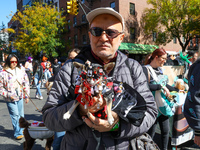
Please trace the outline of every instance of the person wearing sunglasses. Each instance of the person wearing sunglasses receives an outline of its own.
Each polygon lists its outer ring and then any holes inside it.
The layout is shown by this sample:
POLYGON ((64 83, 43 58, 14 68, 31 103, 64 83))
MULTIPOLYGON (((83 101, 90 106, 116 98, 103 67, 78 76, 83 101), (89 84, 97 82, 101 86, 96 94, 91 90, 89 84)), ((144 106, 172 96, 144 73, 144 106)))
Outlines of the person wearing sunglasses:
POLYGON ((149 89, 148 90, 147 80, 140 64, 136 61, 127 57, 127 56, 118 50, 118 49, 125 35, 125 26, 123 17, 116 11, 109 7, 100 7, 89 12, 86 17, 89 23, 89 27, 88 32, 90 41, 90 45, 82 49, 75 59, 69 60, 65 63, 55 78, 54 83, 47 99, 47 101, 42 110, 44 124, 50 129, 56 131, 66 131, 66 133, 62 140, 60 149, 65 150, 89 150, 94 149, 103 150, 108 149, 112 150, 119 149, 127 150, 130 149, 130 140, 146 132, 152 126, 156 119, 157 114, 157 110, 153 96, 149 89), (73 63, 74 61, 85 64, 88 59, 92 63, 99 64, 103 66, 111 62, 115 63, 114 68, 107 75, 113 78, 114 81, 125 82, 137 91, 142 96, 143 101, 137 101, 137 106, 128 113, 137 120, 136 122, 127 117, 127 122, 114 111, 111 112, 114 119, 114 123, 110 125, 107 119, 102 119, 91 114, 102 110, 100 109, 105 106, 104 102, 96 103, 87 109, 84 109, 84 106, 80 105, 74 111, 69 119, 65 120, 63 117, 64 113, 68 111, 76 100, 72 95, 74 95, 72 86, 75 82, 78 72, 77 68, 73 67, 73 63), (135 116, 133 115, 135 111, 141 112, 135 116))
POLYGON ((29 80, 27 74, 26 74, 24 69, 21 69, 18 57, 14 54, 9 54, 6 60, 5 65, 2 71, 0 71, 0 95, 3 96, 6 102, 7 106, 11 119, 14 131, 14 135, 15 139, 19 140, 23 138, 23 129, 19 127, 19 119, 20 117, 24 117, 24 104, 23 100, 25 96, 25 103, 29 102, 28 96, 30 93, 29 80))

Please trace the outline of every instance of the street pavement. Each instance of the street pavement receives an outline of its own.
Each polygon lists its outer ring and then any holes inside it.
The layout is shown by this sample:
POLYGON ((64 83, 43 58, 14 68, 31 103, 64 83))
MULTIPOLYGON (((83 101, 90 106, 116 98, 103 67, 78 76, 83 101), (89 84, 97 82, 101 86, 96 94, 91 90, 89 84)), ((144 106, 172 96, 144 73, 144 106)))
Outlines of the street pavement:
MULTIPOLYGON (((23 150, 23 143, 25 139, 24 138, 21 140, 15 140, 13 136, 13 130, 10 117, 8 111, 6 104, 2 97, 0 97, 0 150, 23 150)), ((38 121, 42 121, 42 115, 40 112, 36 111, 36 108, 30 100, 29 103, 25 104, 24 103, 25 119, 28 120, 29 122, 38 121)), ((36 89, 34 88, 32 88, 30 94, 30 96, 35 105, 41 110, 43 106, 46 101, 47 97, 47 92, 45 88, 41 88, 41 91, 44 99, 43 100, 35 99, 35 93, 36 89)), ((193 140, 190 141, 181 145, 177 147, 177 150, 199 150, 200 148, 196 145, 194 144, 193 140)), ((44 140, 36 139, 35 143, 32 149, 33 150, 44 150, 46 140, 44 140)), ((156 134, 155 139, 156 142, 160 144, 160 135, 156 134)), ((169 146, 168 150, 171 150, 172 148, 170 145, 169 146)))
MULTIPOLYGON (((23 150, 23 142, 25 141, 24 137, 22 140, 15 140, 15 138, 13 136, 13 129, 11 121, 6 104, 2 97, 0 97, 0 150, 23 150)), ((29 103, 25 104, 24 102, 24 107, 25 119, 29 121, 29 122, 38 121, 42 121, 42 113, 36 111, 36 108, 30 100, 29 103)), ((41 110, 43 106, 46 101, 47 97, 47 93, 45 88, 41 88, 41 91, 43 96, 43 100, 35 99, 35 93, 36 89, 34 88, 32 88, 30 94, 30 96, 35 105, 41 110)), ((45 148, 46 140, 44 140, 36 139, 35 143, 32 149, 33 150, 44 150, 45 148)))

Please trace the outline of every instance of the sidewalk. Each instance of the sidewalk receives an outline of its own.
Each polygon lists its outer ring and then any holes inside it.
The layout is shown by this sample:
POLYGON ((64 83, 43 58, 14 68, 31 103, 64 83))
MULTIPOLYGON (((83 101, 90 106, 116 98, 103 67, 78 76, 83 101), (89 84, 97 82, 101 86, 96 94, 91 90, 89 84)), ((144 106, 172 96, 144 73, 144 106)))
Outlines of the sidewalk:
MULTIPOLYGON (((24 138, 21 140, 15 140, 13 136, 13 130, 10 117, 8 111, 6 104, 3 99, 4 98, 0 97, 0 121, 0 150, 23 150, 23 142, 25 141, 24 138)), ((35 107, 32 103, 30 100, 29 103, 25 104, 24 103, 25 119, 31 122, 35 120, 38 121, 42 121, 42 113, 38 112, 35 107)), ((43 95, 44 99, 42 100, 35 99, 35 93, 36 89, 35 88, 31 89, 31 93, 30 95, 32 100, 38 108, 40 111, 46 101, 47 97, 47 93, 45 88, 42 88, 41 91, 43 95)), ((35 143, 32 149, 33 150, 44 150, 45 148, 46 140, 41 141, 43 140, 36 139, 35 143)))
MULTIPOLYGON (((24 138, 23 139, 18 141, 13 138, 13 130, 10 117, 8 111, 6 104, 2 98, 1 96, 0 99, 0 124, 0 150, 23 150, 23 146, 24 138)), ((42 119, 42 114, 36 110, 35 106, 33 105, 31 101, 30 100, 28 104, 24 104, 25 114, 25 119, 31 122, 35 120, 37 121, 41 121, 42 119)), ((40 111, 46 101, 47 97, 47 93, 45 88, 42 88, 41 91, 43 95, 44 99, 42 100, 35 99, 35 93, 36 89, 35 88, 31 89, 31 98, 40 111)), ((177 150, 200 150, 200 149, 193 141, 189 141, 177 147, 177 150)), ((46 140, 41 141, 43 140, 36 139, 35 143, 32 149, 33 150, 44 150, 45 148, 46 140)), ((156 142, 160 144, 160 135, 156 134, 155 139, 156 142)), ((172 148, 170 145, 168 150, 176 150, 174 149, 176 148, 172 149, 172 148)))

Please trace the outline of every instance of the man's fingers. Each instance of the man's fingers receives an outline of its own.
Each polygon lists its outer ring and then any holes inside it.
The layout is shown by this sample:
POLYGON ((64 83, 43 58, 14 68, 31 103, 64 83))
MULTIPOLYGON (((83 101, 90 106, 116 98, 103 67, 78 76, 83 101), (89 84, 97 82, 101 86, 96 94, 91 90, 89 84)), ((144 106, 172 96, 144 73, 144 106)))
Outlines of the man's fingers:
POLYGON ((94 124, 90 119, 85 117, 84 115, 82 118, 85 123, 91 128, 94 128, 94 124))
POLYGON ((96 117, 92 114, 89 112, 87 114, 88 117, 93 123, 98 125, 102 123, 100 122, 101 120, 100 119, 96 117))

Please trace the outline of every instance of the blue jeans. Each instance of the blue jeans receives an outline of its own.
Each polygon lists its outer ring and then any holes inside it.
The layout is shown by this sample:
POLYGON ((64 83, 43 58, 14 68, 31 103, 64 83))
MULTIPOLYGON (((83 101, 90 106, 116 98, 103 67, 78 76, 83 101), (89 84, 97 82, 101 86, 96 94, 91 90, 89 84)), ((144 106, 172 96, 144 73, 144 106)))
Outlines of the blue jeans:
POLYGON ((61 131, 63 132, 55 132, 54 137, 53 146, 53 150, 60 150, 60 146, 62 139, 65 134, 65 131, 61 131))
POLYGON ((13 102, 7 102, 7 105, 8 109, 11 119, 14 131, 14 136, 15 138, 21 135, 23 135, 23 128, 20 128, 19 125, 19 121, 20 117, 24 117, 24 110, 23 101, 23 97, 21 100, 13 102))
POLYGON ((39 78, 37 74, 36 73, 34 80, 34 81, 36 88, 36 95, 40 94, 38 95, 41 96, 42 96, 42 94, 40 90, 41 82, 39 84, 39 78))
POLYGON ((48 80, 51 76, 51 74, 49 70, 45 71, 44 72, 44 77, 47 82, 48 80))

